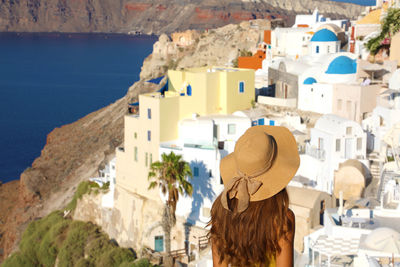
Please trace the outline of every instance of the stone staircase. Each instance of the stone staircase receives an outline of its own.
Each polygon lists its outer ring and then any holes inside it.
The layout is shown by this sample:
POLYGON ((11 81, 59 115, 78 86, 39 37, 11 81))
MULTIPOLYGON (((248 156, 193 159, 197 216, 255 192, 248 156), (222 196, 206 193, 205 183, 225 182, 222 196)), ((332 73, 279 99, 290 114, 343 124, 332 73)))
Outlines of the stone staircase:
POLYGON ((370 162, 370 170, 372 178, 370 183, 366 188, 364 193, 364 197, 373 198, 379 200, 379 194, 381 182, 381 170, 383 163, 379 158, 379 154, 377 152, 373 152, 369 154, 368 155, 368 159, 370 162))

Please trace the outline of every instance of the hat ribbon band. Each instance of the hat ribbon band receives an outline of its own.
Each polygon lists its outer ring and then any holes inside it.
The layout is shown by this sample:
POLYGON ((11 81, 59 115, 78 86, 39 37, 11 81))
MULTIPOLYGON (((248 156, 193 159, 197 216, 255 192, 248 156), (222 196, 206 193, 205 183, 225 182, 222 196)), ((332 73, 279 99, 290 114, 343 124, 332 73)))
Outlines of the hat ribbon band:
POLYGON ((256 177, 266 172, 271 166, 269 163, 267 166, 258 172, 250 176, 239 171, 237 171, 238 175, 231 179, 231 180, 222 193, 221 198, 221 203, 225 209, 230 210, 228 203, 228 197, 229 200, 235 198, 237 195, 238 201, 237 212, 240 213, 247 209, 250 201, 250 196, 256 193, 263 183, 260 181, 251 178, 256 177))

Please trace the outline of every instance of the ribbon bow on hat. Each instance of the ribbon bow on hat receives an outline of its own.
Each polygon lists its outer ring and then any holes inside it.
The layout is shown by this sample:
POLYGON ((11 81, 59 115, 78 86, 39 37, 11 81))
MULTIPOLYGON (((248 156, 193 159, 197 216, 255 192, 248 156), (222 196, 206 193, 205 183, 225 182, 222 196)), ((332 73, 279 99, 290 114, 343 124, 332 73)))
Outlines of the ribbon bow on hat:
POLYGON ((257 177, 257 176, 265 171, 265 170, 255 175, 249 176, 238 171, 239 176, 234 177, 225 188, 221 196, 221 203, 225 209, 230 210, 228 203, 228 199, 232 199, 236 197, 238 200, 237 212, 240 213, 246 210, 249 204, 250 200, 250 196, 257 192, 257 190, 264 184, 260 181, 251 178, 257 177))

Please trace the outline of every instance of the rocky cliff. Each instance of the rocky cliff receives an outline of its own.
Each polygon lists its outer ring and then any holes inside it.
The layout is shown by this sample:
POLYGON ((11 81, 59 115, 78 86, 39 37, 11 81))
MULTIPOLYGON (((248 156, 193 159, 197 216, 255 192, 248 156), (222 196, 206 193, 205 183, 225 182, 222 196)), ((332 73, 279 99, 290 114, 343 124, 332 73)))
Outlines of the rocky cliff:
POLYGON ((314 0, 258 0, 254 1, 246 0, 149 0, 143 1, 121 0, 117 1, 109 0, 1 0, 0 5, 0 31, 39 32, 107 32, 158 34, 191 29, 209 29, 246 20, 261 18, 266 19, 281 18, 289 24, 293 21, 294 15, 300 13, 308 13, 317 8, 324 14, 331 17, 342 17, 353 18, 360 14, 362 7, 355 5, 328 1, 314 0))
POLYGON ((127 112, 128 103, 136 100, 138 95, 145 92, 158 90, 159 86, 144 81, 164 74, 168 68, 177 68, 210 65, 230 65, 241 49, 251 50, 255 48, 261 34, 254 25, 258 25, 262 28, 269 27, 269 21, 259 21, 243 22, 239 25, 229 25, 206 32, 200 33, 198 40, 191 45, 184 47, 177 47, 168 36, 162 34, 153 47, 170 47, 170 50, 155 51, 144 61, 141 74, 141 80, 134 84, 128 91, 126 96, 106 107, 90 114, 83 118, 73 123, 54 130, 48 135, 46 144, 38 158, 33 162, 32 166, 22 173, 20 181, 1 185, 0 190, 1 207, 0 212, 0 260, 15 249, 21 234, 28 223, 36 218, 46 216, 50 211, 63 208, 70 200, 79 182, 97 174, 98 170, 113 156, 116 147, 123 143, 123 117, 127 112))

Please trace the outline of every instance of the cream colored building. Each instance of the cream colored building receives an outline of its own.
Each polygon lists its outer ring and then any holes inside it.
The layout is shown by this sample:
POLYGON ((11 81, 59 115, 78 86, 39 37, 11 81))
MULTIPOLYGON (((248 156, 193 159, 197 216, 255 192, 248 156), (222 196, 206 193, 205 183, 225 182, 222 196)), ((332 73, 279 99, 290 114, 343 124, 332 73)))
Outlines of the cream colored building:
POLYGON ((297 252, 303 252, 303 238, 324 225, 323 218, 325 209, 334 207, 335 199, 330 195, 325 192, 307 188, 301 188, 292 186, 288 186, 287 189, 289 197, 290 209, 294 212, 296 220, 295 223, 295 236, 294 247, 297 252))
MULTIPOLYGON (((147 93, 139 96, 139 115, 125 115, 124 146, 117 149, 116 154, 117 159, 116 168, 116 208, 122 212, 122 228, 126 228, 127 236, 134 232, 138 234, 134 241, 135 245, 145 244, 154 250, 155 246, 150 240, 156 236, 160 238, 161 227, 159 223, 161 217, 162 203, 158 189, 148 190, 148 174, 151 163, 159 160, 159 151, 160 143, 178 139, 178 122, 195 114, 201 115, 218 114, 230 114, 237 110, 250 108, 255 95, 254 84, 254 70, 214 67, 210 68, 198 68, 179 71, 168 70, 168 91, 163 95, 159 93, 147 93), (152 213, 143 208, 145 203, 152 203, 152 213)), ((182 249, 184 245, 181 237, 173 240, 172 249, 182 249)), ((182 227, 184 220, 180 222, 182 227)), ((178 232, 183 233, 181 228, 178 232)))
POLYGON ((390 60, 396 60, 397 62, 397 66, 400 66, 400 32, 398 32, 391 38, 390 53, 390 60))

